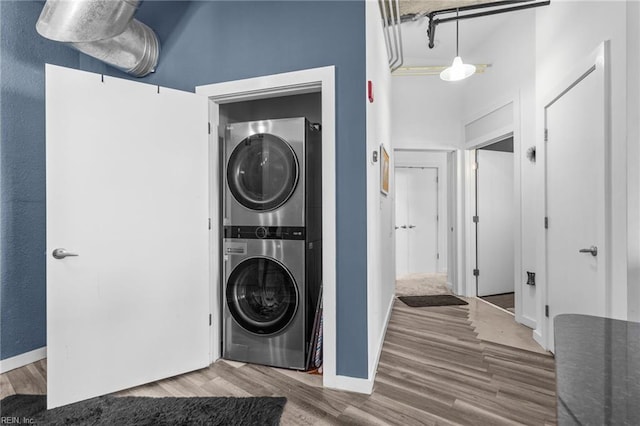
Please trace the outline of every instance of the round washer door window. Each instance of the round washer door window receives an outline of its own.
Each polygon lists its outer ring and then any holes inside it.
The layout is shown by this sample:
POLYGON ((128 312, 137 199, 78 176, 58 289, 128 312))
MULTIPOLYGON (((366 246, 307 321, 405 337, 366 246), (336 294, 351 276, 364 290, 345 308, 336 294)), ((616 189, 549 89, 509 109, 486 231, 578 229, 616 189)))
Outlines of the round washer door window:
POLYGON ((295 190, 298 179, 298 164, 296 156, 289 144, 282 139, 271 134, 256 134, 244 139, 234 150, 229 158, 227 166, 227 181, 231 192, 236 200, 244 206, 252 210, 265 211, 274 209, 285 203, 295 190))
POLYGON ((237 323, 246 330, 256 334, 274 334, 285 328, 291 322, 297 310, 298 302, 298 294, 297 287, 291 275, 280 263, 268 258, 251 258, 240 263, 232 272, 228 279, 226 291, 226 299, 230 312, 237 323))

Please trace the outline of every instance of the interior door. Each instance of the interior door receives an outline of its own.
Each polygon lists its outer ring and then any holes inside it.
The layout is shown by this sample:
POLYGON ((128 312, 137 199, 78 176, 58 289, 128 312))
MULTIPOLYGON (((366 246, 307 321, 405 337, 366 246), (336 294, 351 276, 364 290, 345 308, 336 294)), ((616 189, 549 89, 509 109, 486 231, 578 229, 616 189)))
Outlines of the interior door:
POLYGON ((546 145, 546 183, 548 228, 546 232, 547 256, 547 302, 549 309, 548 346, 553 351, 553 317, 563 313, 574 313, 604 316, 605 284, 605 157, 605 87, 602 66, 593 66, 587 73, 574 82, 546 107, 546 126, 548 138, 546 145))
POLYGON ((514 153, 506 152, 478 149, 477 154, 477 213, 478 217, 477 230, 477 266, 479 273, 477 280, 477 290, 478 296, 484 296, 508 293, 514 292, 514 200, 513 167, 514 153))
POLYGON ((419 273, 436 273, 438 269, 438 181, 437 168, 417 167, 396 167, 396 218, 397 276, 419 273))
POLYGON ((408 230, 407 226, 408 220, 408 193, 407 189, 408 181, 408 169, 404 168, 396 168, 395 171, 395 217, 396 223, 395 227, 396 239, 396 278, 402 277, 408 274, 409 253, 408 230))
POLYGON ((207 99, 193 94, 56 66, 46 65, 47 265, 47 298, 48 408, 55 407, 139 385, 207 366, 209 362, 208 166, 207 99))

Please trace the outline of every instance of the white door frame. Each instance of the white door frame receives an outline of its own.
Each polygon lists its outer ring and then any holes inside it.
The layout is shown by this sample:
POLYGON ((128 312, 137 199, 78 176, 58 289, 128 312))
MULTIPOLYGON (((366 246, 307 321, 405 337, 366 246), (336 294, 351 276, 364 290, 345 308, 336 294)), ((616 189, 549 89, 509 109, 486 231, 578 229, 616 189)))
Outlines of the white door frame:
POLYGON ((534 328, 536 324, 522 315, 522 296, 521 292, 522 282, 521 276, 522 264, 522 201, 521 178, 521 134, 520 111, 520 93, 517 92, 470 117, 464 121, 463 128, 468 125, 487 116, 511 104, 513 113, 511 123, 474 139, 464 141, 465 185, 465 210, 459 214, 464 215, 465 231, 465 280, 466 286, 464 295, 471 297, 477 296, 476 281, 473 271, 475 264, 476 239, 474 222, 476 189, 475 188, 475 150, 487 146, 511 136, 514 140, 514 230, 514 267, 513 274, 514 278, 515 320, 530 327, 534 328))
POLYGON ((212 283, 211 312, 215 320, 211 332, 211 363, 220 358, 221 324, 221 302, 218 289, 220 285, 220 258, 217 228, 219 221, 219 158, 218 141, 219 105, 234 102, 316 92, 321 92, 322 110, 322 164, 323 196, 322 200, 323 276, 323 384, 337 387, 336 365, 336 210, 335 107, 335 66, 323 67, 201 86, 196 87, 196 93, 209 98, 209 112, 211 128, 210 143, 210 211, 212 223, 211 241, 212 283))
MULTIPOLYGON (((612 233, 611 212, 612 211, 610 158, 611 154, 611 86, 610 41, 603 42, 590 54, 577 63, 573 70, 555 86, 543 99, 542 104, 538 107, 540 118, 538 122, 542 124, 539 130, 543 137, 538 139, 544 141, 544 130, 546 126, 546 110, 556 101, 589 74, 597 70, 602 70, 605 103, 604 108, 604 120, 605 132, 604 149, 605 153, 604 164, 604 180, 605 195, 604 218, 604 247, 602 251, 605 255, 603 261, 605 281, 605 289, 610 287, 611 281, 611 237, 612 233)), ((544 227, 543 217, 547 216, 547 152, 545 143, 541 143, 538 148, 539 152, 537 157, 542 161, 539 179, 540 186, 543 190, 543 200, 538 228, 543 237, 538 240, 537 256, 539 273, 538 298, 538 307, 539 317, 538 326, 533 335, 535 340, 546 349, 550 348, 549 331, 552 325, 545 315, 545 307, 548 303, 548 286, 547 233, 544 227)), ((609 293, 605 292, 605 298, 602 299, 605 315, 609 317, 611 309, 609 293)))

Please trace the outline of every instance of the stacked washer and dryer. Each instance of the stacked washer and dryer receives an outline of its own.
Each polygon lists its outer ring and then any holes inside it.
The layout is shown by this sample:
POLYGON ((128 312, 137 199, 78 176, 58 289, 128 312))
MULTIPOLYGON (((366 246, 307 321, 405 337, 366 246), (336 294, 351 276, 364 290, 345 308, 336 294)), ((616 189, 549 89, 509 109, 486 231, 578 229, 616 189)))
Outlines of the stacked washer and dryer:
POLYGON ((306 369, 321 283, 322 230, 321 131, 304 118, 288 118, 230 124, 226 127, 224 147, 223 242, 223 357, 227 359, 302 370, 306 369))

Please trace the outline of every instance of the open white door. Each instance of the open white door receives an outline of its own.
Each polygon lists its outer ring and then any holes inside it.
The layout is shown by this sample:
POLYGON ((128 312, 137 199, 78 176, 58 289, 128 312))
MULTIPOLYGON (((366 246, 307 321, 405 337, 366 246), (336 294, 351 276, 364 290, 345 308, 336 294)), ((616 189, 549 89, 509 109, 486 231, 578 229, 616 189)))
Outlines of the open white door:
POLYGON ((47 265, 47 305, 48 407, 52 408, 150 382, 207 366, 209 361, 208 135, 206 131, 208 111, 206 98, 192 94, 55 66, 46 65, 47 265), (78 255, 59 259, 52 255, 59 248, 78 255))
POLYGON ((477 279, 477 296, 485 296, 511 293, 515 292, 514 272, 514 229, 513 225, 515 216, 513 172, 514 153, 480 149, 477 152, 477 192, 476 196, 478 221, 477 225, 477 265, 479 272, 477 279))

